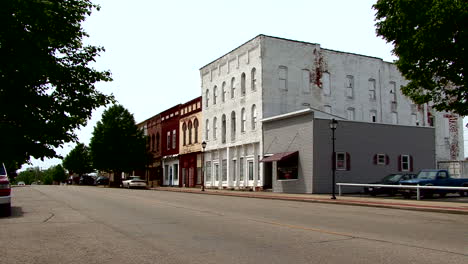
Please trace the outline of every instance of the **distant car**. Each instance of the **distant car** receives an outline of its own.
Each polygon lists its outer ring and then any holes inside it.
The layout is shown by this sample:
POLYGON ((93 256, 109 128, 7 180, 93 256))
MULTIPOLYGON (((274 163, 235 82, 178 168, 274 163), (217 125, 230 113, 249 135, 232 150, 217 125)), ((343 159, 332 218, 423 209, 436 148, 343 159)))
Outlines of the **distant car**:
POLYGON ((25 186, 25 182, 21 181, 16 184, 19 186, 25 186))
POLYGON ((147 187, 147 185, 145 181, 140 178, 140 176, 130 176, 129 179, 122 181, 122 187, 127 188, 142 188, 146 189, 147 187))
MULTIPOLYGON (((409 180, 415 178, 417 174, 408 174, 403 173, 399 174, 390 174, 386 176, 381 180, 380 181, 371 183, 372 184, 393 185, 399 185, 401 181, 409 180)), ((364 192, 373 196, 375 196, 379 194, 383 194, 394 195, 398 193, 398 188, 394 188, 367 186, 369 187, 364 187, 364 192)))
POLYGON ((93 177, 86 175, 84 175, 80 177, 79 181, 79 185, 94 185, 95 180, 94 179, 93 177))
POLYGON ((109 185, 109 178, 104 176, 98 176, 95 181, 95 185, 109 185))
POLYGON ((11 187, 7 174, 7 172, 3 163, 0 163, 0 214, 5 216, 9 216, 11 213, 11 187))

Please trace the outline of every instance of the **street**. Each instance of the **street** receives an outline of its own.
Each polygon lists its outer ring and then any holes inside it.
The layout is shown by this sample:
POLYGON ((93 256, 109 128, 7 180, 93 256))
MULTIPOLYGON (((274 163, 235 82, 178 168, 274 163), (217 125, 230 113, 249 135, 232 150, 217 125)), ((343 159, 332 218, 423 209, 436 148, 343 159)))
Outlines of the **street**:
POLYGON ((393 263, 468 263, 468 216, 464 215, 409 211, 380 208, 246 198, 144 190, 134 190, 77 186, 45 186, 14 187, 12 217, 0 219, 0 263, 171 263, 393 263))

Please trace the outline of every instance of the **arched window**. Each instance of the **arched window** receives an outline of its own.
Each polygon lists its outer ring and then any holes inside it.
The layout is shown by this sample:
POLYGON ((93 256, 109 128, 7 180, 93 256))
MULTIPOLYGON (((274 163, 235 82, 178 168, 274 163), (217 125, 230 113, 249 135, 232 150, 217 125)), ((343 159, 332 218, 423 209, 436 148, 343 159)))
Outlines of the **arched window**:
POLYGON ((235 85, 235 79, 234 76, 231 80, 231 99, 234 99, 235 97, 235 88, 236 90, 235 85))
POLYGON ((153 133, 152 138, 152 143, 151 147, 152 151, 156 150, 156 143, 155 136, 153 133))
POLYGON ((195 119, 194 122, 194 143, 198 143, 198 134, 199 124, 197 119, 195 119))
POLYGON ((205 93, 205 107, 208 107, 209 105, 209 89, 207 89, 205 93))
POLYGON ((245 108, 242 108, 241 113, 241 132, 245 132, 246 124, 246 117, 245 108))
POLYGON ((206 119, 205 126, 205 140, 209 140, 209 134, 210 130, 209 121, 210 120, 206 119))
POLYGON ((186 132, 187 128, 186 123, 184 122, 182 127, 183 137, 183 146, 187 145, 186 144, 186 134, 187 130, 186 132))
POLYGON ((217 86, 214 86, 213 93, 213 104, 215 105, 217 102, 217 97, 218 93, 217 86))
POLYGON ((152 138, 150 135, 147 140, 148 144, 149 145, 147 145, 150 150, 152 151, 153 149, 152 148, 153 144, 152 146, 153 143, 152 138))
POLYGON ((222 102, 225 102, 226 98, 226 92, 227 94, 226 87, 226 82, 223 82, 222 85, 222 92, 221 90, 222 96, 222 102))
POLYGON ((246 77, 245 73, 242 73, 241 76, 241 96, 245 96, 246 92, 246 77))
POLYGON ((224 113, 222 116, 222 132, 221 130, 222 136, 222 143, 226 143, 226 117, 224 113))
POLYGON ((156 151, 159 151, 160 141, 160 136, 158 132, 156 135, 156 151))
POLYGON ((234 141, 236 137, 236 115, 235 111, 232 111, 231 114, 231 140, 234 141))
POLYGON ((193 122, 189 121, 188 126, 188 144, 192 144, 192 123, 193 122))
POLYGON ((217 136, 217 119, 215 116, 213 119, 213 139, 216 140, 217 136))
POLYGON ((251 124, 252 130, 255 130, 256 128, 257 118, 257 114, 256 105, 254 105, 256 104, 252 105, 251 114, 251 124))
POLYGON ((254 91, 256 90, 256 68, 252 68, 251 73, 251 90, 254 91))

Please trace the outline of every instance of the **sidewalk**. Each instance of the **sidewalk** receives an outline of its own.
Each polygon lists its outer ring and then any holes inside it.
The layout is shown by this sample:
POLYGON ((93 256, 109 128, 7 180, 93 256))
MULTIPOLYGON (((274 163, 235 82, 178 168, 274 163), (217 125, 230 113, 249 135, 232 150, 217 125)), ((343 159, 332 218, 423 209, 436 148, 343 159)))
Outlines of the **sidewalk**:
POLYGON ((198 194, 230 196, 250 198, 268 199, 272 199, 293 201, 310 202, 334 204, 361 206, 377 207, 397 209, 407 210, 435 212, 459 214, 464 214, 468 215, 468 202, 453 202, 430 200, 423 200, 417 201, 415 198, 402 200, 398 199, 390 199, 366 196, 359 197, 353 196, 337 196, 336 200, 330 199, 330 194, 295 194, 264 192, 240 191, 213 189, 207 189, 203 192, 198 188, 161 187, 152 188, 152 190, 162 191, 181 192, 198 194))

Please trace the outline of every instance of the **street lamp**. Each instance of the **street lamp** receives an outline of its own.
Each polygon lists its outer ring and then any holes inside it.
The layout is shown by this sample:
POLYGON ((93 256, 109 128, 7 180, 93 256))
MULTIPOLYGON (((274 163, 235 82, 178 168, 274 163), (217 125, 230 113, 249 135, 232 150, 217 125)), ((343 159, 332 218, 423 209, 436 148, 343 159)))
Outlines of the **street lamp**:
POLYGON ((334 119, 332 119, 329 124, 329 126, 332 132, 332 195, 331 199, 335 200, 336 199, 335 192, 335 184, 336 166, 336 162, 335 143, 335 139, 336 141, 335 135, 335 131, 337 127, 338 123, 338 121, 334 119))
POLYGON ((207 143, 204 141, 201 143, 202 147, 202 175, 201 174, 202 180, 202 191, 205 191, 205 180, 204 165, 205 167, 204 162, 204 154, 207 143))

